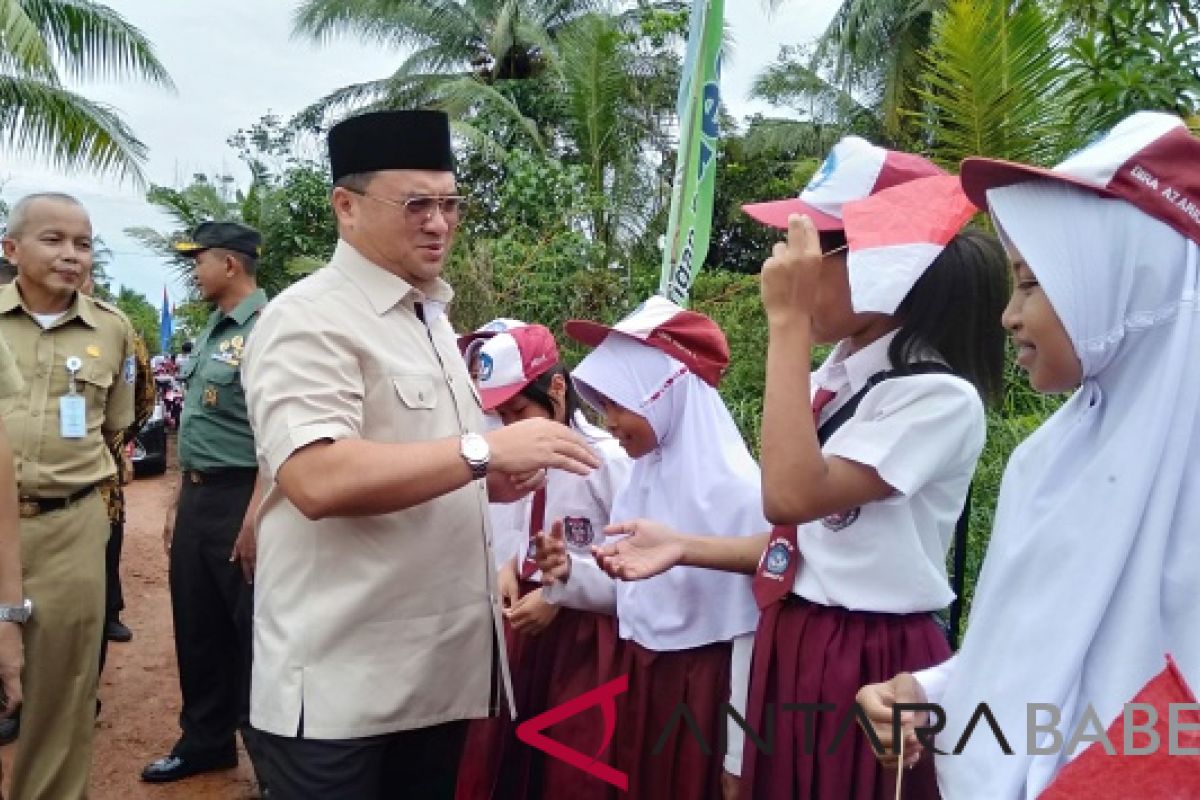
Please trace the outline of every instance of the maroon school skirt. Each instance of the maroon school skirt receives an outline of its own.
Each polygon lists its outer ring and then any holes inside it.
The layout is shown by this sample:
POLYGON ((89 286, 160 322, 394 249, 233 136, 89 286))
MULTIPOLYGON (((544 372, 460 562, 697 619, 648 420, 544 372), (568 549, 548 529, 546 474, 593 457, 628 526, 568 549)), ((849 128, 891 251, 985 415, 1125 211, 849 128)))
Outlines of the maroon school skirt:
MULTIPOLYGON (((855 696, 861 686, 888 680, 900 672, 925 669, 952 655, 942 630, 928 613, 901 615, 850 611, 837 607, 825 607, 793 595, 763 611, 756 635, 746 717, 751 730, 762 734, 769 728, 765 709, 774 709, 776 736, 772 755, 759 752, 751 736, 746 737, 742 773, 742 797, 757 800, 885 800, 895 797, 896 772, 880 767, 868 738, 852 715, 855 696), (837 710, 811 714, 779 710, 786 704, 833 704, 837 710)), ((939 798, 931 754, 927 754, 903 777, 903 797, 911 800, 939 798)))
POLYGON ((621 641, 621 672, 629 675, 629 690, 617 698, 617 728, 614 740, 614 766, 629 775, 629 792, 621 797, 631 800, 721 800, 720 778, 724 753, 724 706, 729 701, 731 646, 727 641, 682 651, 653 652, 631 641, 621 641), (685 704, 697 730, 678 712, 685 704))
MULTIPOLYGON (((504 624, 518 718, 515 724, 505 710, 499 718, 476 720, 470 724, 459 771, 456 800, 537 800, 542 797, 575 800, 607 800, 610 796, 609 785, 520 741, 515 734, 517 725, 612 679, 616 647, 615 622, 612 617, 562 607, 552 623, 538 636, 518 635, 504 624)), ((545 729, 546 736, 582 753, 596 754, 602 746, 604 726, 601 710, 597 706, 545 729)), ((534 582, 521 582, 521 597, 540 587, 534 582)))

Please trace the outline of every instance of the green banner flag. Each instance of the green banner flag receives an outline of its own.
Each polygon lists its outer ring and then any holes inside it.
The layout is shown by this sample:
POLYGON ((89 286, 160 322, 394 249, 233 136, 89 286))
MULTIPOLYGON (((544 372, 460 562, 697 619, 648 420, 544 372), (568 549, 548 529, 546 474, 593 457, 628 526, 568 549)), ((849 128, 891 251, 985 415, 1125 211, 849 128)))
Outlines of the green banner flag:
POLYGON ((720 99, 719 83, 722 53, 724 0, 694 0, 691 11, 688 45, 677 102, 680 131, 679 145, 665 245, 659 293, 685 307, 692 284, 707 255, 712 225, 720 99))

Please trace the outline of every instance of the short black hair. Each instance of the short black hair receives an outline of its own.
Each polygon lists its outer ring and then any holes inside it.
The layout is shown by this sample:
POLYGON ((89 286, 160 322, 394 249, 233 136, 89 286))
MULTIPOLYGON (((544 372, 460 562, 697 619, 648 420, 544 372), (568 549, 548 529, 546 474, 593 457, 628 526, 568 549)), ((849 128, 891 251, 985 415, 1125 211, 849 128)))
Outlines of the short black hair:
POLYGON ((182 343, 181 350, 183 354, 190 354, 193 349, 193 343, 189 340, 182 343))
POLYGON ((371 172, 352 173, 343 176, 334 183, 335 188, 343 188, 358 194, 364 194, 367 190, 368 186, 378 173, 373 171, 371 172))
POLYGON ((256 274, 258 259, 255 257, 239 251, 219 247, 217 248, 211 248, 234 259, 240 264, 247 275, 252 277, 256 274))
POLYGON ((4 285, 13 282, 17 275, 17 269, 15 265, 6 258, 0 255, 0 285, 4 285))
POLYGON ((581 400, 568 370, 561 363, 555 365, 526 386, 519 394, 547 410, 551 417, 555 416, 556 409, 553 401, 549 394, 549 390, 554 377, 558 375, 562 376, 566 384, 565 403, 565 421, 568 426, 581 406, 581 400))
POLYGON ((902 323, 889 347, 888 356, 894 369, 903 374, 910 362, 918 358, 922 348, 932 348, 944 359, 954 372, 972 383, 986 402, 996 404, 1002 399, 1004 382, 1005 332, 1000 319, 1009 294, 1009 265, 1004 249, 995 236, 975 227, 968 227, 953 238, 904 298, 895 314, 902 323))

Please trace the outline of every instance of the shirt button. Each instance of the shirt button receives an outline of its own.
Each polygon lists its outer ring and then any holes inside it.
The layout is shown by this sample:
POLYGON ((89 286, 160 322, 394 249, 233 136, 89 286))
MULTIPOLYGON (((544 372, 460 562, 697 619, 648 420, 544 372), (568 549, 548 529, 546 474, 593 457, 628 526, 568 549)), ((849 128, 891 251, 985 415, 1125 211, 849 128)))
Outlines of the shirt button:
POLYGON ((40 416, 40 409, 33 409, 31 413, 31 416, 36 418, 40 416))

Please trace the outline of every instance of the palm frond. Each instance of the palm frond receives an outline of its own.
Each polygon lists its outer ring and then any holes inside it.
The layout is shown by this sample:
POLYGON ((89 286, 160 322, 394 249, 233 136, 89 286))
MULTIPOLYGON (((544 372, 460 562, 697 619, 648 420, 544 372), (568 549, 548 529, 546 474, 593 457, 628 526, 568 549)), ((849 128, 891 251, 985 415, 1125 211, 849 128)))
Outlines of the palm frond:
MULTIPOLYGON (((513 100, 494 87, 469 77, 465 77, 457 80, 445 82, 439 88, 440 99, 438 103, 455 121, 462 122, 469 118, 471 111, 484 106, 513 124, 514 129, 524 134, 527 145, 531 146, 540 154, 545 154, 545 145, 535 122, 524 115, 513 100)), ((495 148, 495 152, 503 153, 504 148, 495 148)))
POLYGON ((139 185, 144 181, 140 167, 146 156, 146 148, 112 109, 55 85, 32 79, 0 75, 0 140, 14 151, 47 158, 54 166, 65 169, 89 167, 122 179, 131 179, 139 185))
POLYGON ((478 34, 469 15, 464 14, 463 6, 450 0, 304 0, 293 14, 293 36, 325 42, 339 36, 349 36, 394 47, 403 45, 426 46, 432 43, 466 42, 477 38, 478 34))
POLYGON ((982 155, 1044 164, 1058 156, 1058 133, 1062 123, 1062 112, 1054 96, 1061 80, 1061 60, 1052 45, 1052 25, 1037 3, 1031 0, 1012 6, 1005 0, 950 0, 945 10, 937 15, 933 28, 933 42, 925 58, 926 68, 920 90, 934 157, 952 166, 968 155, 982 155))
POLYGON ((153 46, 145 35, 110 8, 92 0, 20 0, 27 14, 67 74, 78 79, 135 77, 165 88, 174 89, 170 76, 155 54, 153 46))
POLYGON ((56 74, 51 54, 36 25, 25 10, 20 0, 0 0, 0 68, 25 77, 34 77, 54 82, 56 74))

